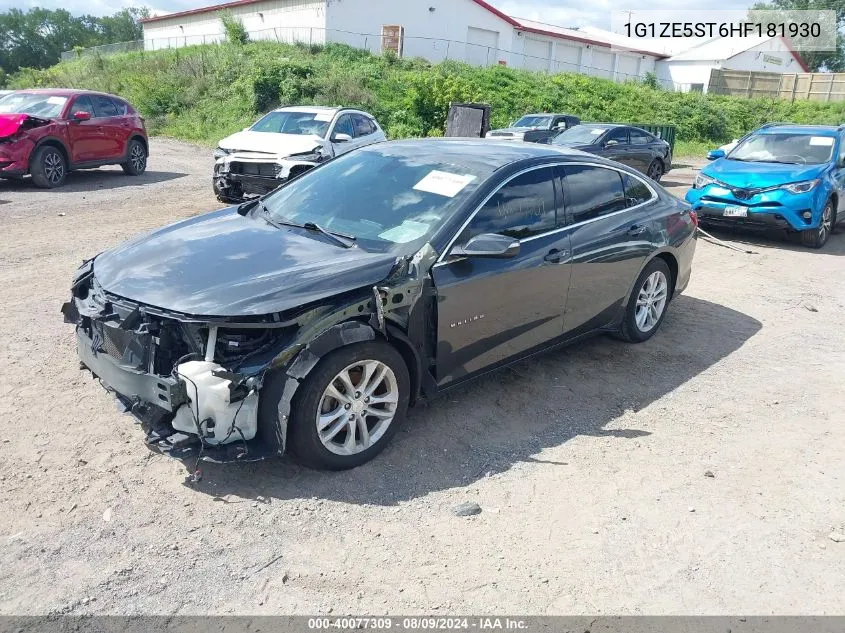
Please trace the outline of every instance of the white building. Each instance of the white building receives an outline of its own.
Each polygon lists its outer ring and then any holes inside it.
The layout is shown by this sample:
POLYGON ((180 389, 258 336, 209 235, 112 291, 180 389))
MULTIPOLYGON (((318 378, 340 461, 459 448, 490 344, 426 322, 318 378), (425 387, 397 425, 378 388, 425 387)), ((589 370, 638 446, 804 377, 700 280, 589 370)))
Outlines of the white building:
POLYGON ((252 39, 273 39, 279 41, 313 43, 340 42, 377 52, 383 51, 383 27, 401 27, 403 31, 402 53, 404 57, 422 57, 433 62, 454 59, 480 65, 500 64, 514 67, 555 72, 577 72, 619 80, 638 78, 655 71, 655 62, 663 56, 644 50, 621 50, 604 36, 510 17, 482 0, 238 0, 233 2, 154 17, 143 21, 145 48, 149 50, 213 42, 224 39, 220 11, 229 11, 244 24, 252 39))
POLYGON ((728 38, 713 39, 673 55, 657 63, 657 74, 660 81, 674 83, 679 89, 706 92, 710 81, 711 70, 729 70, 754 71, 786 74, 810 72, 798 53, 791 48, 788 41, 779 37, 767 38, 728 38))

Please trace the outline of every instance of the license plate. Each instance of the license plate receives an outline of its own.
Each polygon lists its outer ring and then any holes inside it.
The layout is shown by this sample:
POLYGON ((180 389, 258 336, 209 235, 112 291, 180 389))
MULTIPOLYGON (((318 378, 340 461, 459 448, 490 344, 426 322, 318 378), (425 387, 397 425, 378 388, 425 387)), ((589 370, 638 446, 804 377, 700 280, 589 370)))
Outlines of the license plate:
POLYGON ((723 212, 723 216, 728 217, 747 217, 747 208, 739 206, 726 206, 723 212))

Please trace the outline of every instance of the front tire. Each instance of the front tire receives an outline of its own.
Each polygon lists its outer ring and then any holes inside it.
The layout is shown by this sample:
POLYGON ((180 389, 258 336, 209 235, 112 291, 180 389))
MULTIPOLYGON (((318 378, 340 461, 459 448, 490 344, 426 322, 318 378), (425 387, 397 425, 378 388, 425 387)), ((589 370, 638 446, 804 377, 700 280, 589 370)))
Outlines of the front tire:
POLYGON ((144 173, 146 169, 147 159, 147 150, 143 143, 136 139, 131 139, 127 148, 127 154, 128 160, 120 165, 126 175, 138 176, 144 173))
POLYGON ((836 223, 836 212, 833 208, 833 202, 829 199, 826 203, 822 215, 822 219, 818 228, 801 231, 802 244, 810 248, 819 249, 825 245, 836 223))
POLYGON ((661 258, 656 258, 649 263, 641 273, 636 282, 629 298, 620 334, 621 339, 634 343, 644 342, 650 338, 656 333, 663 321, 671 297, 672 279, 671 273, 666 263, 661 258))
POLYGON ((31 160, 30 172, 32 180, 36 187, 50 189, 62 186, 66 180, 68 168, 67 162, 62 152, 57 147, 50 145, 45 145, 38 148, 34 153, 31 160))
POLYGON ((410 396, 410 380, 408 370, 400 354, 386 342, 372 341, 343 347, 327 355, 307 377, 297 391, 292 403, 289 434, 292 451, 305 465, 318 469, 343 470, 356 467, 370 460, 382 451, 405 418, 410 396))

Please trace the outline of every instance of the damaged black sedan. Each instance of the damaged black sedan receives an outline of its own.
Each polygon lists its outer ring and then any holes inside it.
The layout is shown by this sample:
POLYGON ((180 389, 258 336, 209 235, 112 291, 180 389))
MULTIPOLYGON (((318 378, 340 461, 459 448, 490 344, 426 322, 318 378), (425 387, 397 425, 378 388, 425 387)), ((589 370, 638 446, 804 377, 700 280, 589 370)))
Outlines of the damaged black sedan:
POLYGON ((697 218, 690 208, 632 169, 587 154, 538 145, 503 144, 484 140, 434 139, 376 144, 329 161, 262 198, 180 222, 111 249, 84 263, 74 277, 71 301, 62 306, 66 321, 75 324, 79 359, 143 424, 148 445, 175 456, 199 455, 217 461, 247 461, 291 451, 309 466, 332 469, 351 468, 375 457, 399 427, 409 404, 504 364, 596 332, 612 332, 633 343, 649 339, 660 326, 670 302, 689 283, 697 218))

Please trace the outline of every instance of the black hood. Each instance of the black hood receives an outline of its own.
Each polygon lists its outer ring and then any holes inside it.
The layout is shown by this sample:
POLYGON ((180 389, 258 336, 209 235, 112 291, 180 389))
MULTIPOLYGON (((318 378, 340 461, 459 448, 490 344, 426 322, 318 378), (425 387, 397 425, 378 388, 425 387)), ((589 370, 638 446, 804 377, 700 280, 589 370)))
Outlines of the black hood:
POLYGON ((262 315, 287 310, 340 293, 376 284, 387 276, 397 258, 394 254, 366 252, 357 246, 347 249, 335 244, 318 234, 307 234, 302 229, 272 226, 259 216, 240 216, 234 208, 228 208, 177 223, 132 240, 101 254, 94 262, 94 275, 101 286, 110 293, 148 305, 191 315, 238 317, 262 315))

